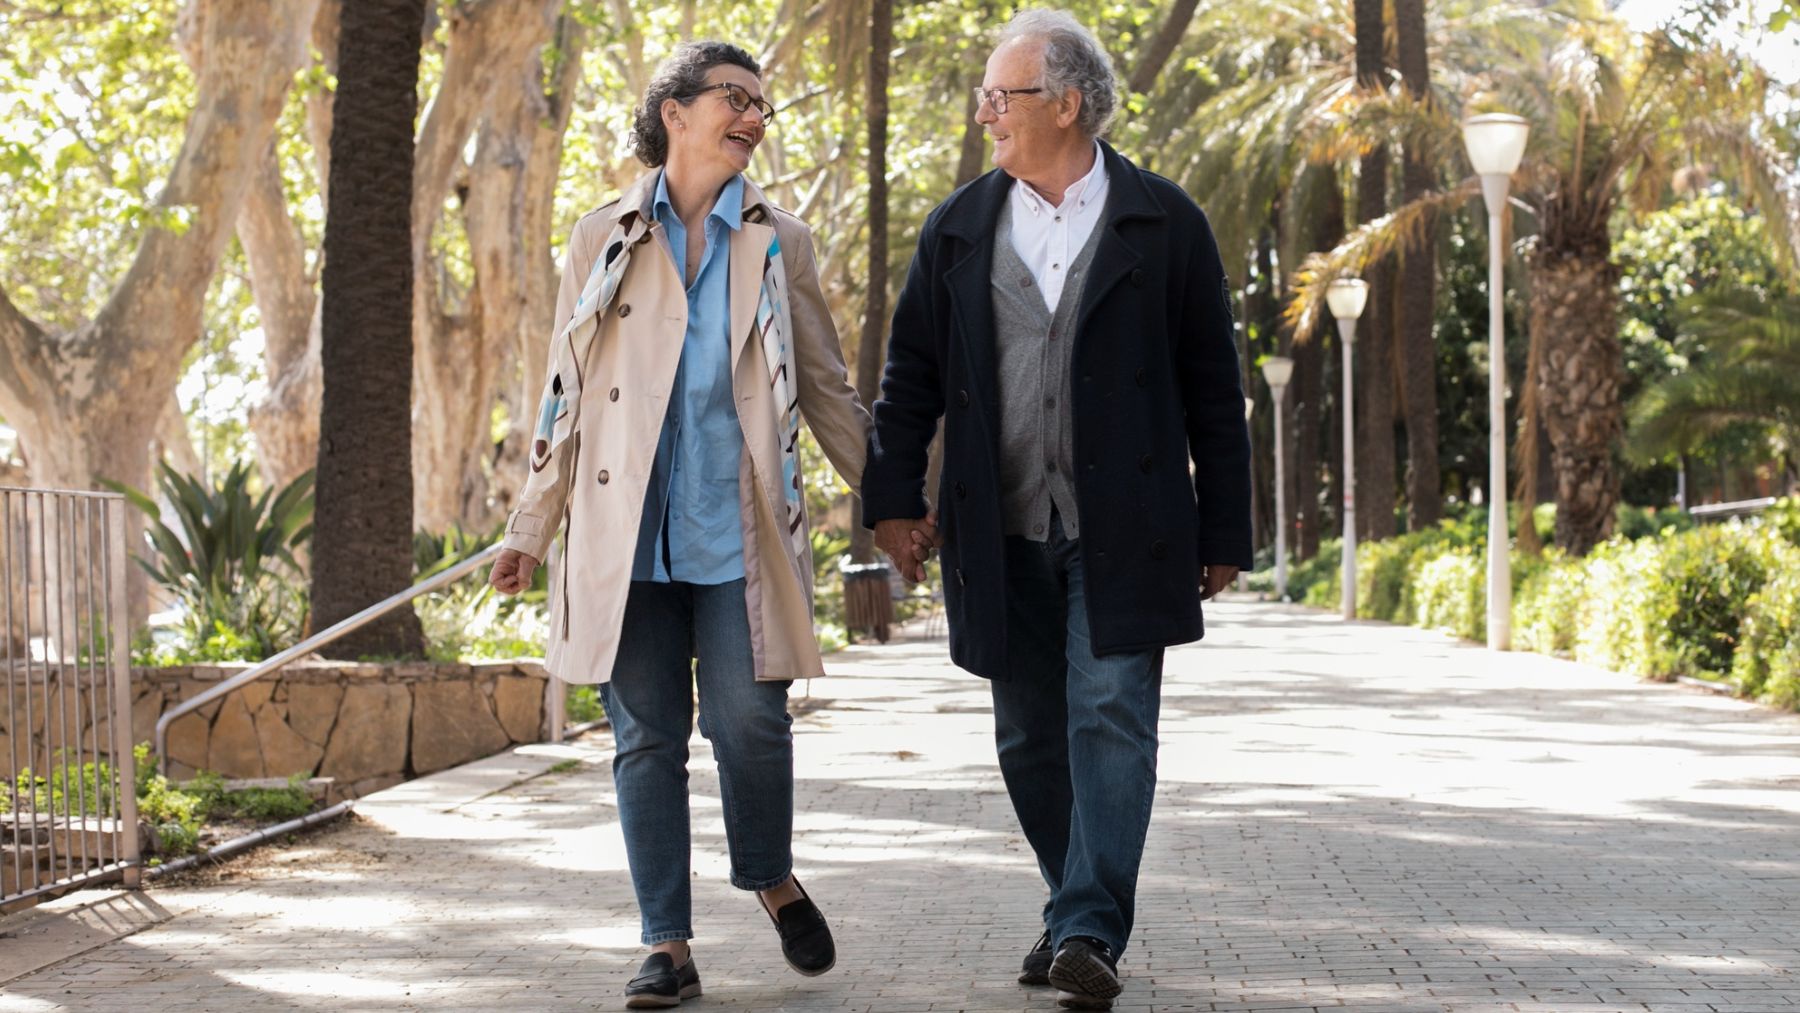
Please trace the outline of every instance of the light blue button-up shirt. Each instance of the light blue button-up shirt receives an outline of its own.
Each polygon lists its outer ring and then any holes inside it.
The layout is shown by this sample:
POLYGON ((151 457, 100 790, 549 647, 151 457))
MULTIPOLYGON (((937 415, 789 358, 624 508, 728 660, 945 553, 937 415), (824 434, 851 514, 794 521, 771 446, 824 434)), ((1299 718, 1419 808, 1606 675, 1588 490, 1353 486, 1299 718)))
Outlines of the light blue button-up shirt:
POLYGON ((719 585, 745 576, 738 477, 744 441, 735 408, 730 365, 729 238, 742 224, 743 179, 736 175, 724 186, 705 222, 705 247, 696 277, 685 278, 686 227, 670 203, 665 178, 659 178, 652 212, 665 231, 676 272, 686 288, 688 307, 687 328, 647 490, 632 579, 719 585))

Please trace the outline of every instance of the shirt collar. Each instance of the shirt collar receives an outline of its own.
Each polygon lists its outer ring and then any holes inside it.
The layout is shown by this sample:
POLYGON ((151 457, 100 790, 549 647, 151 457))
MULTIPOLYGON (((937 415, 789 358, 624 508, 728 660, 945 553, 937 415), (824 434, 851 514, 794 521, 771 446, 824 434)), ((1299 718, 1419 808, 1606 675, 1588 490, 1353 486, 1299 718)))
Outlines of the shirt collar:
POLYGON ((1094 162, 1088 173, 1065 190, 1062 206, 1053 208, 1047 200, 1029 184, 1022 180, 1015 180, 1013 189, 1029 210, 1036 214, 1057 210, 1073 213, 1082 209, 1104 192, 1107 176, 1104 163, 1104 153, 1097 139, 1094 143, 1094 162))
MULTIPOLYGON (((742 174, 736 174, 726 183, 716 200, 708 218, 717 220, 734 231, 741 230, 744 192, 744 180, 742 174)), ((666 171, 659 171, 652 205, 654 214, 657 219, 666 223, 675 216, 666 183, 666 171)))

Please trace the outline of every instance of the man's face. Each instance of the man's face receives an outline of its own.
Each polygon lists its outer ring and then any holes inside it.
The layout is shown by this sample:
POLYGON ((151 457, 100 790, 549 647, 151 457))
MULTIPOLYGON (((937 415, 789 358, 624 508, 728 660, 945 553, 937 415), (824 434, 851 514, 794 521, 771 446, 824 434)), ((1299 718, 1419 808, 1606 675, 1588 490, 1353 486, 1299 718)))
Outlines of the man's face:
MULTIPOLYGON (((1015 178, 1031 179, 1052 164, 1056 153, 1069 142, 1075 116, 1069 99, 1042 92, 1009 95, 1005 114, 996 113, 989 102, 979 102, 975 116, 994 143, 994 164, 1015 178)), ((1034 89, 1042 84, 1044 42, 1040 39, 1022 38, 1008 41, 995 50, 987 62, 982 89, 1034 89)))

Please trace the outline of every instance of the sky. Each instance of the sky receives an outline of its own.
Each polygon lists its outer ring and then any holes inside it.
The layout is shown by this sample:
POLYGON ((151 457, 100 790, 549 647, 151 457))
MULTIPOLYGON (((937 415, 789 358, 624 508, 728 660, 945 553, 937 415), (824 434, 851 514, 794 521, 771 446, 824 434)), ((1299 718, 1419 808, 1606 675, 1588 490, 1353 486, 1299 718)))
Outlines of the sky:
MULTIPOLYGON (((1740 11, 1748 9, 1754 26, 1746 31, 1742 24, 1746 19, 1741 13, 1730 19, 1739 23, 1720 25, 1719 30, 1744 43, 1756 59, 1776 80, 1791 84, 1800 83, 1800 24, 1791 24, 1777 37, 1763 29, 1777 5, 1776 0, 1750 0, 1737 6, 1740 11)), ((1648 31, 1672 20, 1685 22, 1684 9, 1692 6, 1692 0, 1622 0, 1614 8, 1634 29, 1648 31)))

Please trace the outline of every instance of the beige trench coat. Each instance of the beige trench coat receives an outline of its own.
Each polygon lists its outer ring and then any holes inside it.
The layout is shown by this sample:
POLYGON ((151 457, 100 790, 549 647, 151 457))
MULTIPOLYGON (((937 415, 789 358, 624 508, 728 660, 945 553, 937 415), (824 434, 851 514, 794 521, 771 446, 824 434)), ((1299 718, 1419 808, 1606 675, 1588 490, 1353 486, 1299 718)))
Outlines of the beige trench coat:
MULTIPOLYGON (((616 658, 646 492, 687 326, 687 297, 651 211, 658 173, 651 172, 634 183, 619 200, 587 215, 575 225, 566 255, 557 308, 558 325, 568 320, 601 247, 618 223, 626 228, 626 240, 651 239, 636 248, 585 362, 578 429, 526 483, 508 525, 503 545, 544 561, 560 527, 563 564, 551 560, 551 629, 545 664, 558 678, 575 683, 607 682, 616 658)), ((771 226, 746 220, 730 237, 729 298, 733 388, 745 447, 738 476, 748 615, 757 680, 787 680, 824 674, 813 630, 811 548, 796 553, 783 533, 785 505, 774 401, 760 344, 750 339, 771 226)), ((786 268, 800 411, 828 459, 853 490, 860 487, 870 420, 848 379, 839 339, 821 291, 810 231, 799 219, 769 204, 759 188, 745 181, 744 212, 761 205, 778 236, 786 268)))

